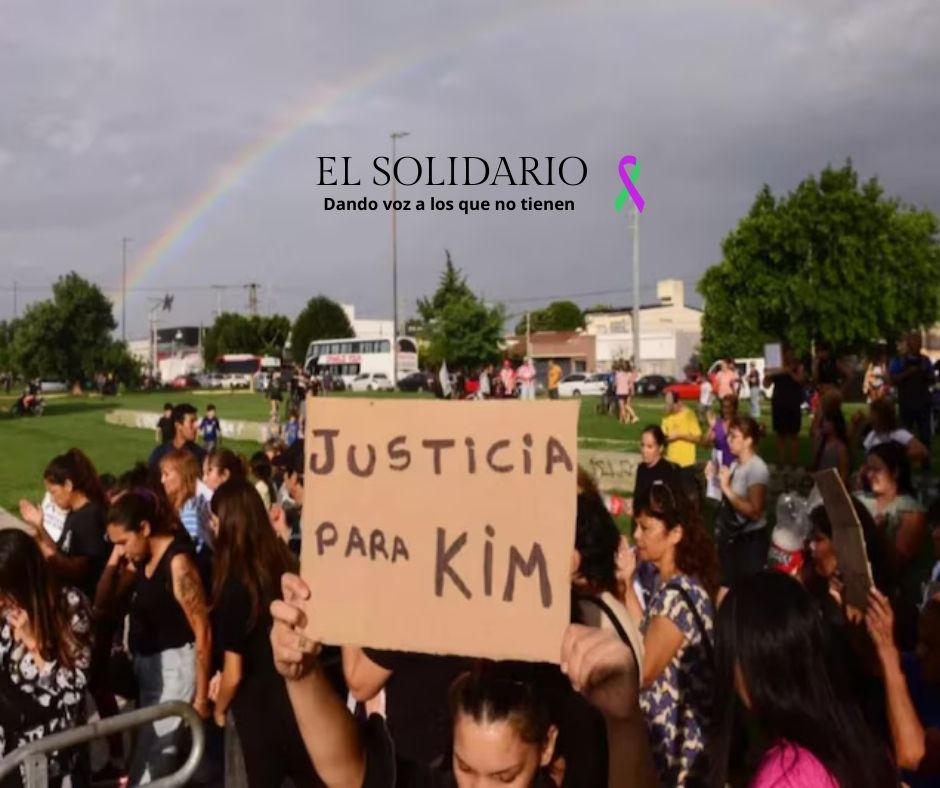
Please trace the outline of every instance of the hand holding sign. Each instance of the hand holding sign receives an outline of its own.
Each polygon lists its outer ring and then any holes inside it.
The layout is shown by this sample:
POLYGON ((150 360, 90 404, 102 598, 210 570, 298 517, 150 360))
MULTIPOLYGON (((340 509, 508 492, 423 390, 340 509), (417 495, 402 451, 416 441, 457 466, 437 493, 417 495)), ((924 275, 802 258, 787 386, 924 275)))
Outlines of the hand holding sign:
POLYGON ((570 570, 576 511, 576 449, 577 403, 480 403, 471 409, 444 402, 329 399, 312 405, 305 446, 308 454, 303 521, 302 574, 311 594, 305 608, 311 623, 308 636, 327 643, 482 657, 558 661, 558 644, 569 620, 570 570))

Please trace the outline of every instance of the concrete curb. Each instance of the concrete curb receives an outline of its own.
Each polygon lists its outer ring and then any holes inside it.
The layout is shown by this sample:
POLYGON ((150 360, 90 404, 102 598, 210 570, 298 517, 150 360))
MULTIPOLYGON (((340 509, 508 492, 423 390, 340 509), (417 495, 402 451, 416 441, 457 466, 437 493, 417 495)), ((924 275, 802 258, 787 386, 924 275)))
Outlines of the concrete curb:
MULTIPOLYGON (((222 437, 234 440, 254 441, 260 444, 267 440, 270 434, 270 425, 265 422, 224 419, 221 422, 222 437)), ((119 426, 155 431, 161 414, 157 413, 122 409, 117 409, 105 414, 106 423, 119 426)))

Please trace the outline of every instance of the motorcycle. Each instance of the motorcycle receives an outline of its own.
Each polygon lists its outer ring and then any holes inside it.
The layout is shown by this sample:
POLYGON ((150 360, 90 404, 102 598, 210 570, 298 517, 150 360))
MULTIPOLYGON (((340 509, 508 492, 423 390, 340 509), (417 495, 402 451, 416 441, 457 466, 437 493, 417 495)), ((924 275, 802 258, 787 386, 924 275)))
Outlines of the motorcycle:
POLYGON ((26 392, 16 400, 11 408, 11 415, 25 415, 42 416, 44 409, 44 400, 41 394, 33 394, 26 392))

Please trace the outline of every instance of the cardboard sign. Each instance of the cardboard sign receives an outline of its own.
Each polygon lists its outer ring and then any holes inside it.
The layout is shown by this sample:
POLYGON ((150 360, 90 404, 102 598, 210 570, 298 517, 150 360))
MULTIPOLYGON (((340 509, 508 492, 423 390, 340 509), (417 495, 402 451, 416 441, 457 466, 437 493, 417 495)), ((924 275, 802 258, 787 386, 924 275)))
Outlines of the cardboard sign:
POLYGON ((867 609, 868 597, 873 581, 860 521, 849 494, 835 469, 829 469, 816 474, 814 478, 821 495, 832 529, 833 545, 838 562, 839 573, 844 584, 843 602, 863 612, 867 609))
POLYGON ((770 344, 765 344, 764 349, 765 371, 776 371, 783 368, 783 360, 782 345, 779 343, 772 343, 770 344))
POLYGON ((327 397, 308 400, 301 570, 312 593, 307 608, 308 632, 324 643, 493 658, 559 662, 563 632, 570 620, 570 577, 576 515, 578 402, 458 402, 415 400, 373 400, 327 397))
POLYGON ((601 491, 618 491, 632 494, 635 487, 637 470, 642 461, 641 455, 617 451, 582 449, 579 453, 579 461, 583 468, 590 472, 601 491))

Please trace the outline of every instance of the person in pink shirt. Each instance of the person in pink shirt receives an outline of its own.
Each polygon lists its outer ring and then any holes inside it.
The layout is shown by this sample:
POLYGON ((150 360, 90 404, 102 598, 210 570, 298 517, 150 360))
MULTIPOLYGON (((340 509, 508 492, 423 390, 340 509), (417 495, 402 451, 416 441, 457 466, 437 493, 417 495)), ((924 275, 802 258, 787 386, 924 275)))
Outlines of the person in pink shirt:
POLYGON ((516 374, 511 365, 511 362, 505 358, 500 374, 500 378, 503 386, 503 396, 508 398, 514 396, 516 385, 516 374))
POLYGON ((780 572, 765 571, 742 580, 731 589, 718 609, 715 642, 716 664, 716 697, 740 701, 717 704, 718 721, 709 748, 712 786, 728 785, 737 713, 750 717, 748 729, 760 731, 756 740, 770 742, 748 784, 752 788, 880 788, 898 785, 897 774, 886 749, 868 727, 846 681, 845 670, 834 657, 822 615, 809 594, 797 580, 780 572))
POLYGON ((531 358, 526 357, 523 364, 519 368, 516 373, 520 388, 520 398, 524 400, 535 400, 536 377, 537 373, 531 358))

